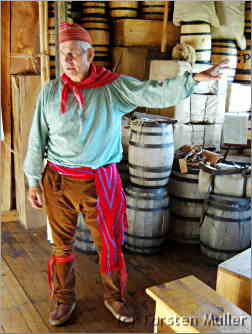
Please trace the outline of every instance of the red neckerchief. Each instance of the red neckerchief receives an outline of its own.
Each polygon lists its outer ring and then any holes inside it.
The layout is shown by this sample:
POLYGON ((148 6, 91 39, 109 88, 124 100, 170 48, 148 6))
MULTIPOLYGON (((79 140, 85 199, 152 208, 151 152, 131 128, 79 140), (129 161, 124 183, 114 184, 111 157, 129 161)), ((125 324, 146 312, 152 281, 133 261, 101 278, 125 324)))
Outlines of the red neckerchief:
POLYGON ((61 77, 62 82, 63 80, 64 86, 62 90, 61 101, 61 112, 63 113, 67 111, 67 101, 69 90, 71 89, 80 106, 83 107, 85 103, 84 95, 83 94, 82 89, 87 89, 98 88, 110 83, 117 79, 120 75, 120 74, 112 72, 104 67, 95 65, 93 62, 90 66, 88 77, 79 82, 74 82, 64 73, 61 77))

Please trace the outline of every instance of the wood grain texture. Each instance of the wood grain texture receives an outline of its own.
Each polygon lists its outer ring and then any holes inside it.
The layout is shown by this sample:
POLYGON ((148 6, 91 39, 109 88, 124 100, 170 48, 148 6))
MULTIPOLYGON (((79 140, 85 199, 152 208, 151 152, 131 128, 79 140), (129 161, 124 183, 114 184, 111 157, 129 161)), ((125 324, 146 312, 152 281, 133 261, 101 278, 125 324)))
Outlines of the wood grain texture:
POLYGON ((39 36, 38 13, 38 3, 35 1, 13 1, 11 5, 11 53, 33 55, 37 55, 39 52, 39 36))
POLYGON ((5 138, 3 142, 1 142, 0 147, 1 156, 0 163, 1 182, 0 209, 6 211, 10 210, 12 205, 11 196, 11 183, 12 185, 11 176, 12 167, 11 160, 11 92, 10 77, 9 73, 10 69, 10 21, 11 9, 9 1, 1 2, 1 27, 2 25, 1 34, 2 41, 1 56, 1 85, 2 107, 3 126, 5 138))
POLYGON ((1 212, 0 219, 3 222, 13 222, 18 220, 18 215, 16 210, 11 210, 9 211, 5 211, 1 212))
POLYGON ((250 333, 251 329, 251 319, 249 315, 218 294, 213 290, 194 276, 190 275, 174 281, 149 288, 145 291, 149 296, 155 300, 159 309, 159 317, 169 326, 178 333, 183 333, 187 332, 194 333, 223 333, 227 332, 232 333, 250 333), (237 325, 233 325, 234 319, 245 319, 237 325), (211 320, 213 315, 215 321, 211 320))
POLYGON ((218 267, 216 289, 217 292, 245 311, 251 314, 251 247, 245 251, 220 264, 218 267))
MULTIPOLYGON (((153 256, 137 256, 125 251, 125 257, 129 276, 128 287, 129 300, 135 309, 136 321, 132 324, 120 324, 103 306, 103 292, 99 274, 97 255, 87 255, 77 252, 76 266, 76 289, 78 301, 78 306, 72 320, 60 328, 50 327, 50 333, 123 333, 149 333, 153 332, 154 312, 155 302, 145 294, 145 289, 151 286, 158 285, 166 281, 171 281, 193 273, 210 286, 215 288, 216 274, 216 268, 207 266, 197 246, 191 245, 177 245, 169 243, 168 247, 161 254, 153 256)), ((46 239, 46 228, 42 227, 35 230, 25 230, 21 224, 17 223, 8 224, 4 223, 2 227, 2 255, 24 291, 43 320, 47 325, 50 303, 48 297, 47 270, 48 258, 51 254, 50 247, 46 239)))
MULTIPOLYGON (((161 42, 162 26, 162 21, 158 21, 135 19, 126 19, 124 20, 118 20, 114 25, 114 41, 115 45, 120 46, 156 46, 160 47, 161 42)), ((167 22, 167 49, 175 46, 179 40, 179 33, 180 29, 172 24, 171 22, 167 22)))
POLYGON ((44 333, 48 333, 48 328, 43 321, 41 317, 34 307, 31 300, 27 296, 25 292, 17 280, 15 276, 5 261, 3 259, 2 264, 2 271, 3 279, 2 284, 3 289, 1 289, 2 293, 1 304, 1 314, 3 318, 3 326, 7 333, 8 332, 15 333, 15 332, 44 333))
POLYGON ((32 75, 23 76, 22 75, 12 76, 13 106, 14 136, 14 150, 15 172, 16 194, 17 210, 19 215, 20 221, 26 228, 35 227, 46 224, 46 216, 43 210, 37 210, 32 208, 28 202, 27 197, 27 187, 23 169, 23 165, 27 148, 28 138, 37 98, 41 85, 40 80, 40 76, 32 75))
POLYGON ((114 71, 122 74, 131 76, 135 77, 140 80, 144 80, 147 79, 147 65, 148 49, 141 47, 112 47, 112 56, 114 71))

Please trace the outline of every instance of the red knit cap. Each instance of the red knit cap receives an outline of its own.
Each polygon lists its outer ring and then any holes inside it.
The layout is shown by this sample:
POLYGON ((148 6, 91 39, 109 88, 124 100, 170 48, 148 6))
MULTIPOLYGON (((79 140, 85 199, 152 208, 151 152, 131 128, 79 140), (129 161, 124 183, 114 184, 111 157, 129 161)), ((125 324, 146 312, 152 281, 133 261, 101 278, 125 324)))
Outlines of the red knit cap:
POLYGON ((65 42, 67 41, 74 40, 83 41, 92 44, 91 36, 90 35, 87 30, 86 30, 79 25, 75 24, 70 24, 66 22, 61 22, 59 26, 59 43, 65 42))

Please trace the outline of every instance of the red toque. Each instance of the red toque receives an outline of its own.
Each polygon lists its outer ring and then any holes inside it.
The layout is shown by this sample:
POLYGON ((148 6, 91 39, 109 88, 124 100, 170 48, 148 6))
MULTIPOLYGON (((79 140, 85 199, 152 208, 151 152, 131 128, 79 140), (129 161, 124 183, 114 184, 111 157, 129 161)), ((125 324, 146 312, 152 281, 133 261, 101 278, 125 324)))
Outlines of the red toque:
POLYGON ((66 22, 61 22, 59 25, 59 43, 61 43, 67 41, 74 40, 83 41, 92 44, 91 36, 90 35, 87 30, 86 30, 79 25, 75 24, 70 24, 66 22))

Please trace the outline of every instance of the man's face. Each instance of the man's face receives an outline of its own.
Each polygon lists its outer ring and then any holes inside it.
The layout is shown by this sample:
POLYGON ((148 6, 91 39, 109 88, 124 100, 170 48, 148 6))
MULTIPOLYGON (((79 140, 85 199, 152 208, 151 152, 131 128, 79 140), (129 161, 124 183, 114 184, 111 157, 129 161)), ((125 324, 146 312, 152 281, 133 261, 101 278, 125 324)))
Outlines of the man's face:
POLYGON ((90 49, 85 50, 80 46, 78 41, 67 41, 59 44, 59 48, 60 56, 60 60, 63 70, 72 80, 76 81, 80 78, 81 80, 88 72, 91 61, 90 54, 90 49))

